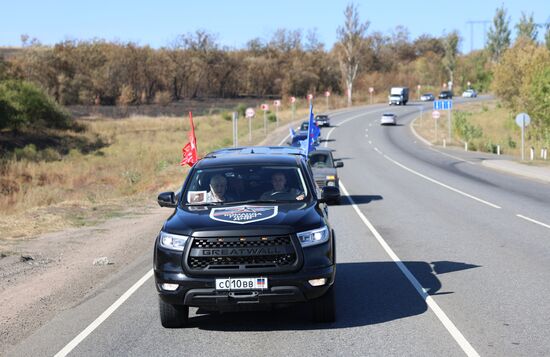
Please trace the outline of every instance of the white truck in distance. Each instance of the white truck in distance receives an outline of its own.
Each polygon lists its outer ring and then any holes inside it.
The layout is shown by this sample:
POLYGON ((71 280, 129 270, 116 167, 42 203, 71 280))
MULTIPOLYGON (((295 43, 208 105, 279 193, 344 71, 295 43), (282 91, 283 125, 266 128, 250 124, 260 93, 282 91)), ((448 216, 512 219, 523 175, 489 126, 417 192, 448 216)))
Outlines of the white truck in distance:
POLYGON ((398 105, 406 105, 409 99, 409 89, 406 87, 392 87, 390 90, 389 101, 389 105, 395 104, 398 105))

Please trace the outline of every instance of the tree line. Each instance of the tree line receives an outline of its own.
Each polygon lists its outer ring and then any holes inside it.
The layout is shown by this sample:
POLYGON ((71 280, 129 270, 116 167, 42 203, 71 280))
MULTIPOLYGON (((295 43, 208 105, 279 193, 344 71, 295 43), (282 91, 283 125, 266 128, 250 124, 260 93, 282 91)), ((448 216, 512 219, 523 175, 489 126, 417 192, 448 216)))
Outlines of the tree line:
MULTIPOLYGON (((361 21, 357 5, 351 4, 345 8, 343 25, 337 29, 337 43, 329 50, 320 42, 315 31, 304 33, 299 30, 278 29, 268 40, 253 38, 241 49, 228 48, 220 45, 215 34, 202 30, 178 36, 168 45, 158 49, 130 42, 111 42, 99 39, 87 40, 68 40, 47 47, 23 35, 22 50, 8 58, 0 59, 0 79, 24 80, 36 84, 62 105, 82 104, 87 105, 128 105, 153 103, 166 104, 191 98, 215 97, 219 98, 305 96, 309 93, 319 94, 329 90, 336 94, 367 93, 368 88, 373 87, 376 93, 386 93, 389 87, 399 85, 414 88, 420 84, 424 90, 436 91, 450 81, 456 92, 470 86, 480 91, 493 90, 512 107, 517 106, 516 93, 503 93, 505 74, 517 66, 530 66, 529 62, 517 56, 505 55, 519 46, 531 46, 541 53, 547 53, 550 45, 550 26, 544 28, 545 43, 537 43, 539 26, 534 22, 532 15, 523 14, 516 27, 517 33, 516 40, 512 44, 510 20, 504 7, 497 8, 485 48, 465 54, 459 52, 461 37, 457 30, 440 36, 422 35, 413 39, 406 27, 399 26, 387 33, 377 31, 369 32, 369 21, 361 21)), ((523 81, 538 79, 541 72, 544 78, 548 64, 543 62, 533 76, 522 76, 523 81)), ((544 82, 521 84, 522 88, 544 88, 544 82)), ((526 105, 527 99, 522 99, 521 105, 526 105)))

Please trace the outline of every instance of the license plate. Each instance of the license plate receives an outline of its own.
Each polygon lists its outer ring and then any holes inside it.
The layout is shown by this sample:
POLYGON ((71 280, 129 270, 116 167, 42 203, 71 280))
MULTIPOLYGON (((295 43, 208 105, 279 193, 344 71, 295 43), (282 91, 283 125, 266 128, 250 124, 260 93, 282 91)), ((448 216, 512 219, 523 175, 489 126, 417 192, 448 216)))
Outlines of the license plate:
POLYGON ((257 278, 230 278, 216 279, 216 290, 234 291, 235 290, 250 290, 265 289, 268 287, 268 283, 267 278, 263 277, 257 278))

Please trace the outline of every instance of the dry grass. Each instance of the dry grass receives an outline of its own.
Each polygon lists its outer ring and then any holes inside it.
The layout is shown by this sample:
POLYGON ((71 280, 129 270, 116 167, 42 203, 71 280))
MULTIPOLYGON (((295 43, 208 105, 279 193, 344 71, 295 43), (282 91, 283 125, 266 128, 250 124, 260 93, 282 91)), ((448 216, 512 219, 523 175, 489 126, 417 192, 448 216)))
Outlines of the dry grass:
MULTIPOLYGON (((129 212, 142 212, 144 207, 153 207, 158 192, 177 189, 182 183, 189 168, 179 166, 182 147, 186 144, 189 127, 189 118, 161 117, 134 117, 127 119, 108 119, 88 118, 80 122, 87 127, 82 134, 71 133, 89 141, 100 138, 103 146, 85 153, 74 148, 54 161, 12 160, 4 161, 1 168, 0 187, 0 240, 19 240, 46 232, 95 223, 110 217, 129 212)), ((232 145, 232 123, 219 115, 194 117, 199 156, 216 149, 232 145)), ((256 118, 252 119, 252 140, 249 140, 248 119, 239 120, 239 145, 256 144, 265 138, 262 112, 258 111, 256 118)), ((279 111, 279 126, 287 125, 291 120, 291 110, 279 111)), ((295 112, 295 119, 304 118, 308 111, 304 105, 295 112)), ((324 100, 318 104, 316 112, 321 112, 326 109, 324 100)), ((268 121, 268 132, 276 128, 276 123, 268 121)))
MULTIPOLYGON (((502 154, 509 155, 517 158, 521 158, 521 130, 515 123, 515 115, 511 114, 508 110, 500 106, 497 100, 493 101, 477 102, 472 102, 456 105, 454 111, 459 111, 468 113, 468 122, 480 128, 483 133, 482 137, 474 139, 469 142, 469 148, 477 151, 494 152, 496 145, 500 145, 502 154)), ((447 115, 446 111, 441 111, 442 117, 438 120, 437 135, 437 141, 435 137, 435 120, 431 118, 431 110, 424 113, 423 118, 415 122, 415 128, 419 134, 434 144, 441 145, 444 139, 448 142, 448 134, 447 115)), ((536 140, 529 130, 526 130, 525 139, 526 159, 528 155, 527 148, 534 147, 538 157, 541 149, 546 144, 536 140)), ((464 139, 453 133, 452 145, 464 147, 464 139)), ((539 164, 546 164, 543 160, 539 164)))

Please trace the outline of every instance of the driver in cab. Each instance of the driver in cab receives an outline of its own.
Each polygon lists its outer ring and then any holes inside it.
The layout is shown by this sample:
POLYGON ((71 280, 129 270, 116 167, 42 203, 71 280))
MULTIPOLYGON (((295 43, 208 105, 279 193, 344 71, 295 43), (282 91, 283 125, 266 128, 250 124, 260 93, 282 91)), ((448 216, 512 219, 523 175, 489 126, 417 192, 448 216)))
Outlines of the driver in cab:
POLYGON ((287 180, 285 174, 281 172, 274 172, 271 177, 271 182, 273 189, 265 192, 261 195, 260 200, 275 200, 279 199, 284 200, 304 200, 304 194, 294 188, 289 188, 286 186, 287 180))

